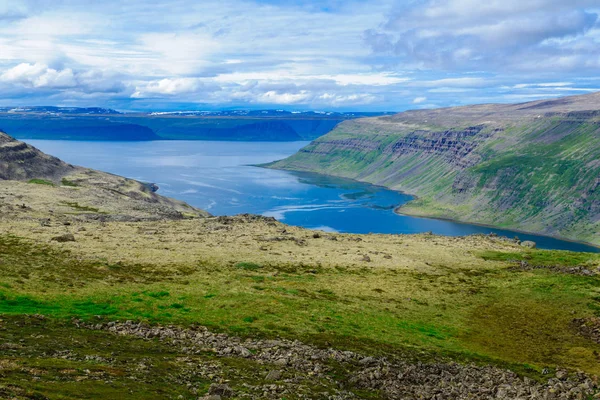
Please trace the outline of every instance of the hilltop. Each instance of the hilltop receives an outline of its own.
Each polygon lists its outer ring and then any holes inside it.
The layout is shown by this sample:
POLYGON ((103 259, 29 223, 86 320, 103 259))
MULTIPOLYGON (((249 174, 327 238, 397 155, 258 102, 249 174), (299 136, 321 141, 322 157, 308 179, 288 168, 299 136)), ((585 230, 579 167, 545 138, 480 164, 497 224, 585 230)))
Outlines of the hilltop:
POLYGON ((600 244, 600 162, 600 92, 586 95, 516 104, 491 104, 428 110, 416 110, 393 115, 347 121, 287 159, 270 164, 274 168, 316 172, 344 177, 381 185, 416 196, 416 200, 402 207, 399 212, 414 215, 443 218, 508 228, 600 244))
POLYGON ((209 214, 194 208, 183 202, 156 194, 157 186, 90 169, 68 164, 55 157, 45 154, 32 146, 17 140, 0 131, 0 190, 5 194, 3 208, 14 209, 10 200, 19 201, 47 209, 59 207, 69 210, 87 209, 86 216, 105 219, 132 219, 139 218, 150 219, 196 217, 209 214), (85 207, 79 204, 83 201, 87 203, 85 207))

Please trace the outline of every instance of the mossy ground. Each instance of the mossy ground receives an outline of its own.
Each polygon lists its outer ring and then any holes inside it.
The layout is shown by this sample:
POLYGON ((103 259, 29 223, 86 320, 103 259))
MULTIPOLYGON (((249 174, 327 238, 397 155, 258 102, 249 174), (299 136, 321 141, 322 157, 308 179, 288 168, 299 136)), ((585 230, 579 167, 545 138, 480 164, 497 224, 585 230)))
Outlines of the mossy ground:
MULTIPOLYGON (((143 399, 172 398, 195 399, 205 394, 215 380, 226 382, 239 395, 252 392, 252 386, 274 383, 266 380, 266 376, 273 366, 238 357, 221 357, 209 349, 191 354, 170 341, 148 340, 117 335, 109 332, 79 329, 69 321, 52 318, 41 319, 37 316, 4 315, 0 323, 0 398, 22 399, 96 399, 100 398, 143 399)), ((320 393, 324 399, 327 393, 334 393, 331 383, 322 379, 300 379, 299 392, 320 393)), ((359 391, 361 398, 376 398, 376 393, 366 391, 359 391)), ((335 370, 330 374, 338 374, 342 380, 349 371, 335 370)), ((298 398, 296 393, 285 397, 289 399, 298 398)))
MULTIPOLYGON (((0 235, 0 313, 10 319, 27 314, 44 314, 57 323, 76 317, 91 320, 100 316, 103 320, 128 319, 161 324, 201 324, 215 330, 243 336, 283 337, 377 354, 395 353, 424 360, 439 357, 503 365, 534 377, 544 368, 562 366, 599 375, 600 345, 579 335, 572 325, 572 319, 600 315, 600 278, 564 274, 546 270, 518 271, 513 260, 527 259, 530 264, 586 265, 593 270, 600 265, 598 255, 523 249, 488 237, 447 238, 430 235, 322 235, 315 239, 312 232, 268 221, 239 218, 149 223, 77 223, 71 226, 36 227, 32 222, 12 222, 11 232, 0 235), (49 242, 50 237, 66 230, 74 231, 77 241, 69 243, 49 242), (371 262, 363 261, 362 254, 369 254, 371 262)), ((47 334, 59 341, 64 333, 50 329, 47 334)), ((0 341, 10 341, 0 332, 0 341)))
MULTIPOLYGON (((598 255, 523 249, 511 242, 489 237, 450 238, 431 235, 359 235, 320 233, 284 225, 268 219, 249 216, 130 222, 102 222, 89 213, 110 217, 131 211, 126 207, 114 208, 114 201, 99 202, 88 189, 3 182, 4 203, 0 204, 0 320, 0 394, 15 397, 88 398, 114 397, 124 393, 132 398, 187 397, 205 393, 209 379, 196 379, 189 388, 179 377, 191 371, 180 351, 153 341, 147 342, 77 329, 70 322, 73 317, 91 321, 132 320, 153 324, 204 325, 210 329, 244 337, 282 337, 374 355, 392 355, 422 361, 440 358, 505 366, 534 378, 542 378, 541 370, 561 366, 600 375, 600 345, 580 335, 572 325, 573 319, 600 315, 600 277, 563 274, 555 269, 520 270, 512 267, 524 259, 531 265, 562 266, 583 265, 594 271, 600 264, 598 255), (76 241, 59 243, 51 239, 69 232, 76 241), (72 350, 78 357, 60 358, 65 350, 72 350), (43 321, 26 316, 36 314, 47 316, 43 321), (101 358, 84 359, 80 355, 95 355, 101 358), (152 369, 136 369, 143 363, 152 369)), ((247 365, 248 360, 218 359, 212 353, 190 361, 193 365, 217 364, 239 392, 244 390, 240 382, 263 382, 265 370, 259 365, 247 365)), ((366 391, 358 396, 369 398, 377 395, 366 391)))

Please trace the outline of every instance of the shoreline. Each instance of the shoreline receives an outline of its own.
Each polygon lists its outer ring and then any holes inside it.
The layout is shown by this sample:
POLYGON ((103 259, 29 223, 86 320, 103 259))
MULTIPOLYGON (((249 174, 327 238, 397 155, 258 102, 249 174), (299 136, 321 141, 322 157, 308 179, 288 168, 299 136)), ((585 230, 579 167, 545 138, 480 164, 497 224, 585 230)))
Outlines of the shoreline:
MULTIPOLYGON (((596 244, 584 241, 579 241, 559 236, 555 236, 512 228, 505 228, 487 224, 481 223, 464 221, 448 218, 412 214, 400 211, 403 206, 403 204, 394 208, 393 211, 396 214, 416 218, 445 221, 465 225, 470 225, 487 228, 508 231, 516 233, 538 236, 562 241, 570 243, 585 245, 597 249, 600 254, 600 244, 596 244)), ((394 189, 385 188, 392 191, 394 189)), ((397 191, 398 192, 404 194, 403 192, 397 191)), ((568 251, 567 249, 562 251, 568 251)))
MULTIPOLYGON (((450 222, 465 225, 469 225, 500 230, 510 231, 511 232, 536 236, 557 240, 570 243, 588 246, 595 249, 600 253, 600 244, 596 244, 584 241, 580 241, 559 236, 555 236, 517 229, 506 228, 480 223, 464 221, 449 218, 421 215, 417 215, 401 212, 400 211, 404 204, 393 207, 394 214, 417 218, 450 222)), ((382 188, 404 195, 414 198, 405 204, 408 204, 414 200, 418 199, 418 196, 398 190, 390 188, 389 187, 355 179, 328 174, 311 171, 287 169, 283 168, 273 168, 272 165, 280 160, 252 166, 263 168, 279 170, 300 173, 307 173, 349 180, 382 188)), ((574 251, 572 250, 558 250, 561 251, 574 251)), ((440 235, 443 236, 450 236, 448 235, 440 235)))

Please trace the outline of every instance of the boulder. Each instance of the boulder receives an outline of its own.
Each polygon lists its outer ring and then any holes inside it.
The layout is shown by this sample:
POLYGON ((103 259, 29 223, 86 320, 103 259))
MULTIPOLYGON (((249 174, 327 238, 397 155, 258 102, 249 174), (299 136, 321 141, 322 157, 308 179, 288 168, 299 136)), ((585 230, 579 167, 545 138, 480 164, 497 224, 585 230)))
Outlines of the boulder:
POLYGON ((73 234, 69 233, 54 237, 50 240, 63 243, 64 242, 75 242, 76 240, 73 234))
POLYGON ((535 249, 537 245, 536 246, 536 242, 530 241, 522 241, 520 244, 521 246, 532 249, 535 249))

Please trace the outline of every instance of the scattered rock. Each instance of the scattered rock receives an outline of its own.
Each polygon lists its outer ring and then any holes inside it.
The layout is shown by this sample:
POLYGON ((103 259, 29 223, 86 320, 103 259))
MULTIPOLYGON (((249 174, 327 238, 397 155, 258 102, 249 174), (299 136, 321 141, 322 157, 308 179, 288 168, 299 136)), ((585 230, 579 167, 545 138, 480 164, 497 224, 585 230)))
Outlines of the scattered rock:
POLYGON ((214 395, 219 396, 223 398, 229 398, 233 396, 234 395, 234 391, 226 384, 211 384, 209 388, 208 394, 211 395, 216 396, 214 395))
POLYGON ((367 255, 365 253, 361 259, 361 261, 367 262, 371 262, 371 258, 367 255))
POLYGON ((575 266, 573 267, 557 266, 533 265, 523 260, 519 262, 517 267, 511 268, 514 270, 528 271, 542 269, 549 270, 554 272, 568 274, 573 275, 588 276, 592 276, 600 274, 600 270, 592 271, 584 266, 575 266))
POLYGON ((281 371, 277 370, 273 370, 269 372, 266 377, 265 380, 270 381, 276 381, 281 379, 282 375, 281 371))
MULTIPOLYGON (((170 343, 184 353, 191 354, 209 349, 221 357, 240 357, 246 348, 250 354, 247 358, 263 365, 273 365, 291 372, 292 379, 282 379, 283 373, 278 369, 269 371, 265 379, 270 383, 253 387, 260 392, 239 397, 252 399, 267 398, 284 398, 299 387, 297 379, 305 379, 342 384, 333 396, 320 397, 315 393, 306 393, 298 398, 357 399, 350 390, 365 390, 379 392, 379 398, 388 399, 503 399, 579 399, 592 398, 600 388, 595 380, 582 373, 567 373, 559 369, 556 376, 549 374, 546 382, 541 383, 519 376, 511 371, 492 366, 466 365, 445 361, 415 362, 396 355, 391 358, 369 356, 330 348, 320 348, 297 341, 242 338, 211 332, 205 327, 194 326, 188 329, 171 326, 152 326, 134 321, 97 323, 73 319, 77 327, 95 330, 107 330, 118 335, 127 335, 149 340, 155 339, 170 343), (331 359, 339 364, 345 372, 343 378, 332 373, 331 359)), ((230 398, 238 395, 226 383, 212 383, 204 399, 230 398)), ((226 377, 213 370, 206 376, 214 382, 227 382, 226 377)))
POLYGON ((600 317, 592 317, 588 318, 578 318, 573 320, 572 323, 574 327, 581 335, 590 339, 595 342, 600 344, 600 317))
POLYGON ((50 240, 63 243, 64 242, 75 242, 76 240, 73 234, 67 233, 69 234, 65 234, 58 236, 54 237, 50 240))
POLYGON ((523 241, 519 244, 523 247, 529 248, 531 249, 535 249, 537 246, 536 242, 532 241, 523 241))

